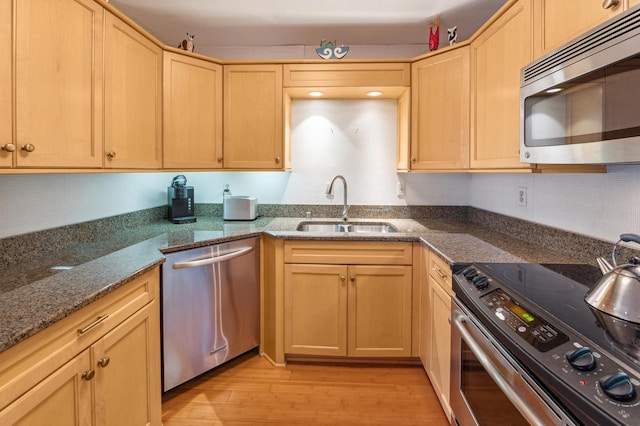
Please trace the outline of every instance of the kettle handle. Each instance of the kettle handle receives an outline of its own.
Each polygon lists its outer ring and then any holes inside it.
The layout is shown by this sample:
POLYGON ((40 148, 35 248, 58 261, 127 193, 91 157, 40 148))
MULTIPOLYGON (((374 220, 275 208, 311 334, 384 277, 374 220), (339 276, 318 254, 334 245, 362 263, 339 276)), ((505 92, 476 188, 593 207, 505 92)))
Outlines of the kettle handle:
POLYGON ((638 244, 640 244, 640 235, 630 233, 620 234, 620 240, 626 242, 634 242, 638 244))
POLYGON ((618 245, 621 241, 624 242, 634 242, 638 244, 640 244, 640 235, 635 234, 631 233, 620 234, 620 239, 614 246, 612 253, 613 266, 616 267, 618 266, 616 260, 615 252, 618 245))

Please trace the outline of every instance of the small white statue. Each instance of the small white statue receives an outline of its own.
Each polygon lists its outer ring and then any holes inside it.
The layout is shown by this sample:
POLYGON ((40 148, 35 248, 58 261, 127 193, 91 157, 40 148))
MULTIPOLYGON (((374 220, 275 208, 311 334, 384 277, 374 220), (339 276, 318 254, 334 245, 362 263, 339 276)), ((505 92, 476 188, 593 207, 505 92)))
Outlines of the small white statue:
POLYGON ((457 41, 457 26, 454 26, 454 27, 447 30, 448 32, 448 37, 449 45, 454 45, 457 41))
POLYGON ((194 47, 195 49, 194 42, 194 35, 187 32, 187 38, 182 41, 179 45, 178 48, 191 52, 194 52, 194 47))

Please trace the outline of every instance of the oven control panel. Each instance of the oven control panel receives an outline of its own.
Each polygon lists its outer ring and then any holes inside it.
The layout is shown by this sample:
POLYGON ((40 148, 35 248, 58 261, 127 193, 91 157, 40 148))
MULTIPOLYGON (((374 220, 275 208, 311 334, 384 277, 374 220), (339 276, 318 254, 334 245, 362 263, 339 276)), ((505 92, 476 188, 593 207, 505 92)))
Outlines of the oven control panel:
POLYGON ((512 297, 499 288, 483 296, 479 299, 494 313, 495 316, 531 345, 541 352, 546 352, 570 340, 565 334, 558 330, 530 309, 526 308, 512 297))

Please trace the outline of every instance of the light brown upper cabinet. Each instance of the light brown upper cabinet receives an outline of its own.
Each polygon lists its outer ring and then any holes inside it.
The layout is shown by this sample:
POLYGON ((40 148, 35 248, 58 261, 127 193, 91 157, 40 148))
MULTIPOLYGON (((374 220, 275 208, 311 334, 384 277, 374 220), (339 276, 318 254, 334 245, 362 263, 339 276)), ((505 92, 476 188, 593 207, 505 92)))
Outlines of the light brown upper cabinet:
MULTIPOLYGON (((102 166, 102 111, 103 53, 102 44, 103 8, 90 0, 22 0, 15 2, 16 27, 15 78, 15 165, 21 167, 48 167, 81 168, 102 166)), ((1 27, 0 54, 2 58, 0 74, 6 73, 7 62, 11 62, 11 55, 5 52, 7 39, 11 40, 11 36, 5 32, 7 16, 4 9, 0 17, 1 27)), ((12 113, 7 111, 3 92, 0 109, 3 120, 12 113)), ((4 165, 8 161, 5 153, 0 158, 4 165)), ((7 10, 9 1, 3 0, 2 8, 7 10)), ((6 81, 3 74, 2 91, 6 91, 6 81)), ((0 137, 7 138, 4 128, 0 137)))
POLYGON ((520 80, 520 69, 532 61, 531 0, 519 0, 494 22, 485 29, 471 44, 471 98, 471 150, 470 165, 471 169, 529 169, 531 165, 519 162, 519 134, 520 112, 519 100, 520 80))
POLYGON ((617 14, 623 10, 625 0, 619 0, 617 5, 612 5, 606 8, 601 0, 534 0, 534 13, 533 17, 536 34, 536 44, 535 49, 536 57, 541 56, 555 49, 617 14))
POLYGON ((223 164, 225 168, 236 169, 269 170, 278 170, 284 168, 283 112, 282 65, 266 64, 250 65, 224 65, 224 73, 223 156, 223 164))
POLYGON ((455 171, 469 169, 469 110, 470 106, 469 85, 469 47, 465 46, 428 57, 412 64, 412 113, 410 163, 410 170, 455 171))
POLYGON ((165 51, 163 73, 164 84, 163 89, 163 168, 202 169, 218 169, 222 167, 222 66, 208 61, 176 53, 165 51))
POLYGON ((14 159, 16 146, 13 136, 13 121, 12 68, 12 42, 13 38, 12 29, 12 0, 0 0, 0 168, 11 167, 14 159))
POLYGON ((127 24, 110 13, 106 13, 105 44, 105 139, 104 151, 106 168, 156 169, 161 167, 162 119, 162 49, 127 24))

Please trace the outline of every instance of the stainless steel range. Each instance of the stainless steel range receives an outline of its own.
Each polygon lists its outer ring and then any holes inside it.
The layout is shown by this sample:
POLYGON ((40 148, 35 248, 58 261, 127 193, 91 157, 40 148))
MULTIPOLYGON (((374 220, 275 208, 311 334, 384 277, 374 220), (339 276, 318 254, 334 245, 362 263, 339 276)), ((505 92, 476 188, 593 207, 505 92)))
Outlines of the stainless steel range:
POLYGON ((640 425, 640 397, 636 394, 640 383, 640 349, 619 346, 603 327, 584 300, 585 293, 602 277, 599 269, 586 265, 490 264, 478 264, 465 267, 454 274, 453 287, 457 297, 452 306, 453 338, 451 404, 458 424, 531 424, 640 425), (510 404, 495 404, 502 399, 510 404))

